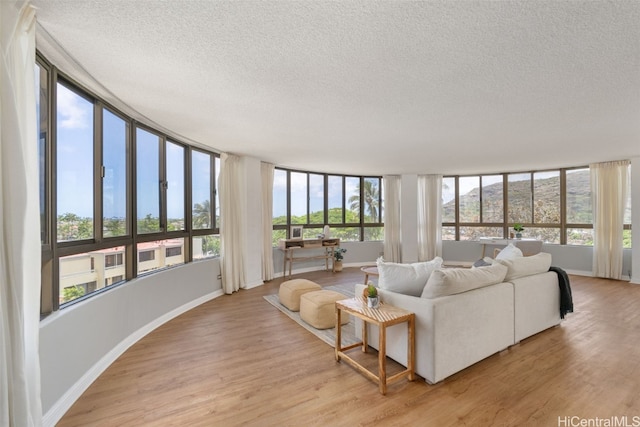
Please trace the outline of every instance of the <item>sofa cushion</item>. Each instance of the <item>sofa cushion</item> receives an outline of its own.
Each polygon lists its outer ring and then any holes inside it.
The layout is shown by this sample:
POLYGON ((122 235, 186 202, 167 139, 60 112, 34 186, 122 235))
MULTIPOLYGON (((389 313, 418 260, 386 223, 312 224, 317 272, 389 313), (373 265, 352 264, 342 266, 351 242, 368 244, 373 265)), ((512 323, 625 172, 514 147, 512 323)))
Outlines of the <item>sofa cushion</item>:
POLYGON ((503 249, 498 253, 495 259, 502 259, 509 260, 524 256, 523 255, 523 252, 517 247, 512 243, 510 243, 503 249))
POLYGON ((456 268, 437 270, 432 273, 421 295, 424 298, 435 298, 443 296, 456 294, 483 287, 503 282, 507 271, 507 267, 500 264, 495 264, 490 266, 484 266, 470 269, 460 268, 456 268))
POLYGON ((496 262, 509 268, 505 277, 505 281, 509 281, 521 277, 547 272, 551 266, 552 258, 551 254, 542 252, 538 253, 538 254, 526 257, 520 257, 510 260, 504 260, 496 259, 496 262))
POLYGON ((379 274, 378 283, 379 288, 407 295, 416 296, 420 296, 426 283, 433 271, 439 269, 442 265, 443 259, 439 256, 430 261, 407 264, 385 262, 381 257, 377 261, 377 265, 379 274))

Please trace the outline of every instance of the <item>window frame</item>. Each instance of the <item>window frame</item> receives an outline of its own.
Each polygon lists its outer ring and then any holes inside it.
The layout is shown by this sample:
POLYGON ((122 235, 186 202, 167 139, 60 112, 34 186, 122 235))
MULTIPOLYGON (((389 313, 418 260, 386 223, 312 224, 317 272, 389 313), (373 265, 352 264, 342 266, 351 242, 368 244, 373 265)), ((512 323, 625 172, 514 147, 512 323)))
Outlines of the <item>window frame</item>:
MULTIPOLYGON (((217 173, 220 155, 213 151, 187 144, 152 127, 137 121, 97 96, 50 64, 40 53, 36 52, 36 65, 48 73, 46 77, 47 87, 43 89, 42 97, 47 98, 46 111, 46 138, 43 151, 44 174, 40 185, 44 192, 44 215, 42 228, 46 230, 47 243, 42 239, 41 250, 42 256, 41 273, 41 317, 102 293, 143 275, 152 274, 177 264, 172 264, 157 270, 138 274, 138 244, 159 240, 183 239, 182 254, 185 263, 193 262, 192 243, 194 236, 219 236, 219 221, 217 217, 217 173), (58 82, 92 104, 93 172, 93 238, 70 241, 57 241, 57 136, 57 86, 58 82), (126 138, 126 217, 127 231, 126 235, 105 237, 103 213, 104 157, 105 144, 103 120, 105 110, 124 121, 126 138), (64 303, 60 302, 61 289, 60 260, 69 256, 80 255, 115 247, 123 247, 124 278, 119 282, 107 285, 90 293, 64 303), (140 235, 137 228, 136 132, 138 127, 159 137, 159 157, 160 231, 140 235), (193 230, 191 223, 191 156, 194 149, 209 156, 211 167, 210 172, 212 223, 208 229, 193 230), (166 152, 168 142, 184 149, 183 170, 184 212, 185 220, 184 229, 168 231, 167 182, 167 165, 166 152)), ((41 87, 39 80, 33 84, 41 87)))
MULTIPOLYGON (((275 167, 276 171, 283 171, 286 175, 286 220, 286 224, 273 224, 272 231, 284 230, 286 239, 291 238, 290 233, 291 225, 301 225, 306 229, 314 229, 323 228, 326 224, 332 229, 336 229, 357 228, 359 236, 358 241, 364 241, 366 229, 385 227, 382 219, 383 193, 382 188, 383 176, 357 175, 345 174, 325 173, 280 167, 275 167), (306 206, 306 221, 302 223, 293 223, 291 220, 292 216, 291 209, 291 173, 295 173, 306 174, 307 195, 306 206), (309 187, 311 175, 323 176, 323 189, 324 193, 323 214, 323 224, 310 223, 310 202, 309 187), (377 222, 365 222, 365 209, 363 201, 364 199, 364 183, 366 179, 374 179, 378 180, 378 203, 377 222), (342 191, 341 200, 342 210, 341 215, 342 219, 342 223, 329 223, 329 177, 339 177, 341 180, 341 187, 342 191), (351 195, 346 193, 347 178, 354 178, 358 179, 359 192, 359 222, 347 222, 347 218, 348 200, 351 195)), ((277 242, 273 242, 274 248, 277 242)))
MULTIPOLYGON (((455 221, 442 221, 441 226, 453 228, 455 232, 455 241, 461 241, 460 229, 464 227, 493 227, 502 228, 502 236, 491 236, 494 237, 509 238, 514 224, 509 217, 508 176, 515 174, 529 174, 529 184, 531 188, 530 201, 532 207, 531 217, 521 223, 525 228, 540 229, 558 229, 560 238, 558 243, 553 242, 549 244, 571 245, 568 241, 567 234, 570 229, 593 229, 593 223, 574 223, 568 222, 567 213, 567 173, 576 170, 589 170, 589 166, 576 166, 573 167, 515 172, 508 172, 466 175, 446 175, 442 178, 454 179, 455 190, 452 201, 455 205, 455 221), (504 221, 500 223, 483 222, 483 192, 480 190, 480 222, 460 222, 460 187, 459 182, 461 177, 472 176, 480 176, 480 189, 482 189, 482 176, 495 176, 502 175, 503 191, 503 215, 504 221), (535 181, 535 174, 559 171, 559 184, 560 188, 559 203, 560 221, 556 223, 541 223, 535 222, 535 204, 536 200, 535 181)), ((624 230, 631 230, 631 224, 624 224, 624 230)))

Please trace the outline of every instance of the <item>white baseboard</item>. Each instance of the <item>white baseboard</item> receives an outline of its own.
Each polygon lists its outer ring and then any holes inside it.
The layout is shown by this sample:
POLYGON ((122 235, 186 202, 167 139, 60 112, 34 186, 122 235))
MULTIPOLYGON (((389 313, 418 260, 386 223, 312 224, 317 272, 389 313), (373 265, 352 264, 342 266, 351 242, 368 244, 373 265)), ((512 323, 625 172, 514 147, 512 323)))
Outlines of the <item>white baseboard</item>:
MULTIPOLYGON (((315 271, 320 271, 325 270, 324 266, 315 266, 313 267, 309 267, 297 269, 294 268, 292 271, 292 275, 300 274, 315 271)), ((370 266, 374 266, 377 264, 374 262, 357 262, 353 263, 343 263, 343 267, 357 267, 370 266)), ((274 278, 279 278, 284 276, 283 272, 274 273, 274 278)))
POLYGON ((161 325, 193 308, 225 294, 221 290, 216 291, 189 302, 161 316, 133 333, 106 354, 95 364, 71 387, 58 400, 43 416, 42 425, 46 427, 54 427, 60 420, 73 404, 106 369, 120 356, 135 343, 161 325))
MULTIPOLYGON (((324 270, 325 268, 322 266, 313 266, 315 267, 310 267, 295 269, 293 269, 291 274, 293 275, 300 274, 308 272, 324 270)), ((282 272, 279 272, 274 274, 274 278, 278 278, 283 277, 286 275, 282 272)))
POLYGON ((567 274, 576 275, 580 276, 593 277, 593 275, 591 271, 573 270, 564 269, 564 270, 567 274))
POLYGON ((259 286, 264 285, 264 281, 261 280, 253 283, 249 283, 244 285, 243 289, 251 289, 259 286))
MULTIPOLYGON (((565 270, 567 274, 577 275, 582 276, 591 277, 595 277, 591 271, 570 270, 565 270)), ((622 275, 620 279, 622 281, 631 281, 631 277, 627 275, 622 275)), ((636 284, 635 282, 631 282, 629 283, 636 284)))

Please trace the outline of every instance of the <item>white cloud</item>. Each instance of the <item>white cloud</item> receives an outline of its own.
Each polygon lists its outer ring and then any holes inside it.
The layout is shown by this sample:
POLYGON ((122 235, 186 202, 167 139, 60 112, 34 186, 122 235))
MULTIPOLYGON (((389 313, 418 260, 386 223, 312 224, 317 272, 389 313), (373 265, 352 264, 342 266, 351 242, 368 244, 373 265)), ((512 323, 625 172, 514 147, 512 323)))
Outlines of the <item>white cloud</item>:
POLYGON ((92 122, 92 104, 77 95, 62 85, 57 85, 57 104, 58 126, 64 129, 83 129, 88 127, 92 122))
POLYGON ((276 170, 274 174, 274 180, 273 185, 275 189, 284 189, 286 190, 287 183, 286 178, 286 172, 276 170))

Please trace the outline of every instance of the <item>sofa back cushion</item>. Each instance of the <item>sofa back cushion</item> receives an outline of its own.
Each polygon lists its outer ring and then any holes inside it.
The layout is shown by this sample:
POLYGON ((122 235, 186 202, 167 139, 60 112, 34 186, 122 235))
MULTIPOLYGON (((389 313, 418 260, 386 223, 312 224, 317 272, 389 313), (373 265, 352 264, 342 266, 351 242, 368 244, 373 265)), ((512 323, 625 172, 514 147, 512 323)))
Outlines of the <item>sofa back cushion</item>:
POLYGON ((552 258, 551 254, 547 253, 541 252, 538 254, 526 257, 520 257, 509 260, 504 260, 496 259, 495 262, 506 266, 508 270, 505 277, 505 281, 510 281, 510 280, 541 273, 547 272, 551 266, 552 258))
POLYGON ((456 294, 483 287, 503 282, 507 271, 507 267, 501 264, 495 264, 493 265, 469 269, 463 268, 454 268, 437 270, 432 273, 423 290, 421 297, 426 298, 435 298, 443 296, 456 294))
POLYGON ((430 261, 408 264, 404 264, 388 262, 384 262, 382 258, 377 259, 377 265, 379 274, 378 285, 379 288, 407 295, 416 296, 420 296, 426 283, 433 271, 441 268, 443 260, 441 257, 437 257, 430 261))

